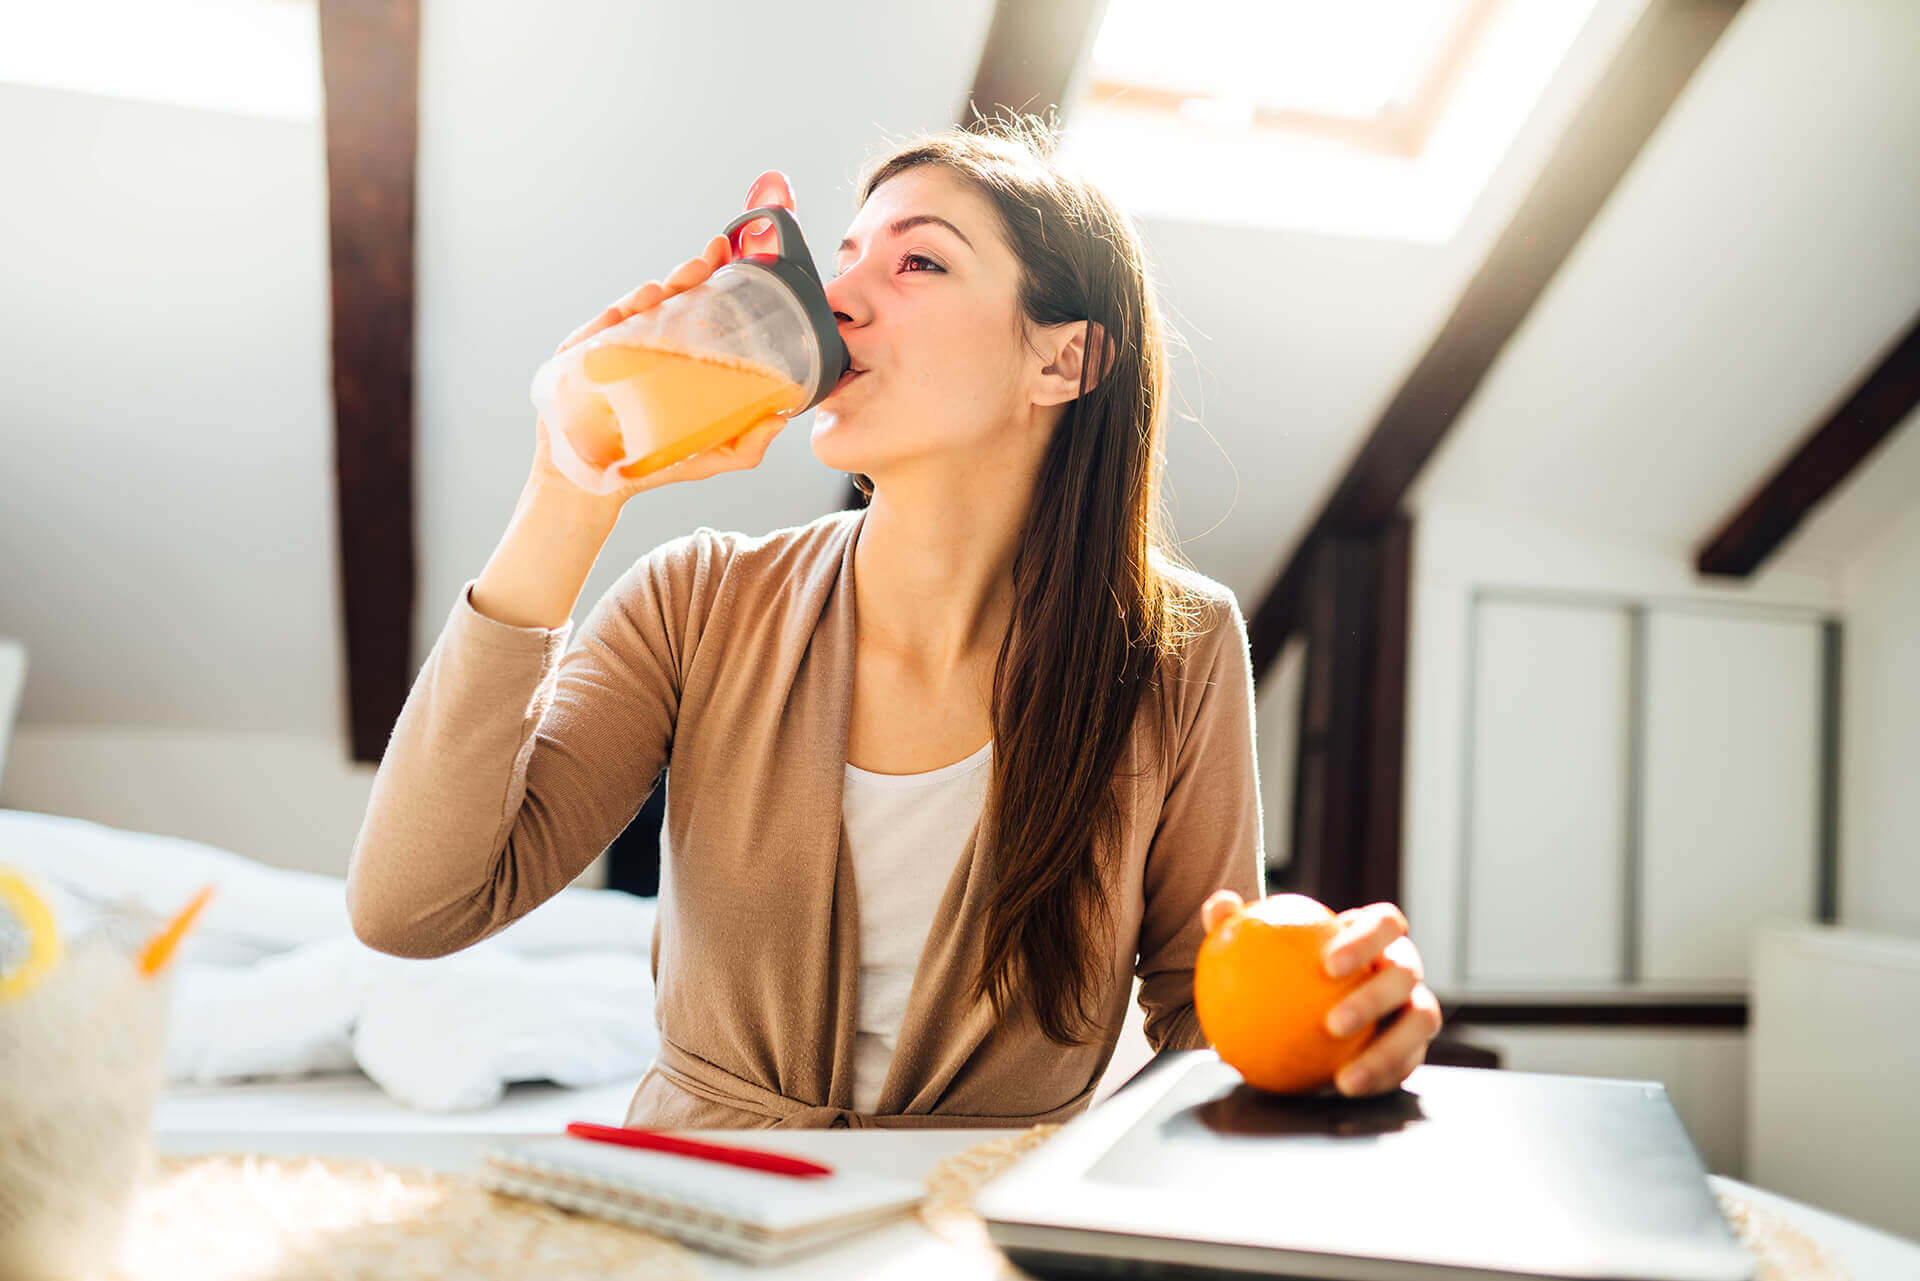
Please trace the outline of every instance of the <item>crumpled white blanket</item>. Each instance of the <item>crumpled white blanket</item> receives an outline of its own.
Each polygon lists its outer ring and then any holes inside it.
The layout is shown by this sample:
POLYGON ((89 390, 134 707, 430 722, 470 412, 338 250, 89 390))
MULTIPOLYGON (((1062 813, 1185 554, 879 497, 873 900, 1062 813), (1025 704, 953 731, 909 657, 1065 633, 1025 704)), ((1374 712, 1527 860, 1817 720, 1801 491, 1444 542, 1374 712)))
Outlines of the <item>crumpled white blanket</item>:
POLYGON ((658 1050, 649 955, 656 901, 614 891, 569 888, 489 940, 448 957, 417 961, 374 952, 352 935, 345 911, 344 879, 274 868, 213 846, 52 815, 0 808, 0 862, 25 870, 48 897, 63 936, 72 938, 124 911, 165 920, 210 880, 217 892, 174 958, 174 1005, 168 1040, 168 1081, 203 1084, 361 1069, 396 1099, 435 1113, 490 1106, 516 1080, 550 1080, 573 1087, 640 1078, 658 1050))
POLYGON ((288 1076, 358 1068, 401 1102, 433 1113, 482 1108, 499 1101, 508 1082, 545 1079, 576 1088, 641 1077, 658 1049, 649 961, 644 953, 602 950, 547 957, 519 956, 498 942, 501 935, 448 957, 417 961, 379 954, 351 937, 316 942, 247 966, 185 965, 175 977, 173 1021, 168 1044, 168 1080, 206 1084, 262 1076, 288 1076))

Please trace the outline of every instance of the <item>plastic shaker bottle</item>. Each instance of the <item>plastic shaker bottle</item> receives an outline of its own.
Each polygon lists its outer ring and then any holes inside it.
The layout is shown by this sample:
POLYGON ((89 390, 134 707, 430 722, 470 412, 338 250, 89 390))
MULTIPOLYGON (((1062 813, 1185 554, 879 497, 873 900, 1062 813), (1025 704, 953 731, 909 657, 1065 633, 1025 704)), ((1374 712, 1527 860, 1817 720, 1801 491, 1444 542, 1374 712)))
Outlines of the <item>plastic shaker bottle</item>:
POLYGON ((793 416, 829 395, 848 366, 848 356, 798 224, 784 208, 762 205, 739 216, 724 230, 738 256, 741 230, 756 219, 767 218, 777 230, 778 252, 737 257, 700 284, 558 353, 535 372, 530 397, 548 427, 550 453, 558 470, 589 493, 610 494, 629 481, 735 438, 769 415, 793 416))

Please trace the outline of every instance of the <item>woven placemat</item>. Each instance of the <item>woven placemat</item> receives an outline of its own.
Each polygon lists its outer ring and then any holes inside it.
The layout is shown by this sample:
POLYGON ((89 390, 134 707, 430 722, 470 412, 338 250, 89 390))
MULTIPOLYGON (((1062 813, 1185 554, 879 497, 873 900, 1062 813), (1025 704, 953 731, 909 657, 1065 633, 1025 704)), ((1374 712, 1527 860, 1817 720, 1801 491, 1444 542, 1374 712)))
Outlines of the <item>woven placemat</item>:
POLYGON ((650 1281, 694 1281, 700 1274, 694 1255, 676 1242, 638 1229, 488 1190, 470 1177, 371 1161, 222 1153, 201 1156, 156 1158, 153 1176, 136 1191, 116 1267, 97 1281, 431 1281, 441 1278, 539 1278, 543 1281, 632 1278, 650 1281))
MULTIPOLYGON (((1002 1277, 1026 1279, 1029 1275, 1009 1262, 988 1237, 984 1222, 971 1209, 973 1196, 986 1183, 1057 1132, 1059 1125, 1043 1125, 968 1148, 942 1161, 926 1179, 930 1195, 918 1211, 927 1228, 957 1248, 996 1256, 1002 1277)), ((1716 1188, 1712 1192, 1725 1218, 1756 1261, 1755 1281, 1850 1281, 1847 1273, 1817 1243, 1779 1217, 1735 1194, 1716 1188)))
POLYGON ((1849 1273, 1818 1244, 1775 1214, 1753 1204, 1744 1197, 1716 1188, 1714 1194, 1721 1210, 1738 1237, 1754 1255, 1757 1263, 1755 1281, 1850 1281, 1849 1273))
POLYGON ((929 1195, 917 1210, 918 1216, 927 1228, 957 1250, 989 1257, 997 1263, 998 1275, 1007 1278, 1025 1278, 1030 1275, 1013 1265, 990 1240, 983 1220, 971 1209, 975 1193, 987 1182, 1041 1144, 1061 1127, 1057 1124, 1044 1124, 979 1144, 945 1158, 925 1177, 929 1195))

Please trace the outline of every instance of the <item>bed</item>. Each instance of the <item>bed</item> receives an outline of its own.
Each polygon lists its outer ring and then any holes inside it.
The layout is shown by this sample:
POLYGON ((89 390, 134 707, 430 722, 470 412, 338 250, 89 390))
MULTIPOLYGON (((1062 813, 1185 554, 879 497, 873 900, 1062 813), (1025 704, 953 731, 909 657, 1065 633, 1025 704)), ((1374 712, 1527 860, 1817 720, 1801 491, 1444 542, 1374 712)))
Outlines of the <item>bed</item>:
POLYGON ((616 891, 571 887, 488 940, 448 957, 415 961, 377 953, 355 938, 346 914, 343 878, 279 869, 203 843, 37 812, 0 808, 0 862, 24 873, 49 904, 61 936, 71 941, 103 932, 133 946, 209 883, 217 890, 172 961, 165 1095, 158 1124, 214 1128, 222 1113, 241 1128, 430 1128, 437 1122, 472 1129, 489 1112, 524 1120, 550 1108, 618 1119, 658 1047, 649 958, 657 901, 616 891))

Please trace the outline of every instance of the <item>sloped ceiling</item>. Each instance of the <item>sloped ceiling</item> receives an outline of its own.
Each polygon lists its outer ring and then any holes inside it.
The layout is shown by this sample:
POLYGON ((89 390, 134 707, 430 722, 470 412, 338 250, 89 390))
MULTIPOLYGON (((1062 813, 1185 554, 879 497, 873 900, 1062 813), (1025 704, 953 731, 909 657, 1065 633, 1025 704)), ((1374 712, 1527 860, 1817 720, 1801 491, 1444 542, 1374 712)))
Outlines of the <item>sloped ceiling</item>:
MULTIPOLYGON (((1749 0, 1494 367, 1423 477, 1414 502, 1464 501, 1545 518, 1566 526, 1691 551, 1855 385, 1920 308, 1920 78, 1911 69, 1920 41, 1920 6, 1863 0, 1817 5, 1784 0, 1749 0)), ((1897 483, 1883 456, 1870 461, 1824 522, 1809 522, 1780 554, 1818 563, 1843 558, 1893 504, 1897 483), (1848 493, 1871 501, 1872 509, 1849 512, 1848 493)))
POLYGON ((1195 565, 1231 586, 1249 611, 1259 602, 1404 377, 1427 348, 1643 8, 1642 0, 1600 0, 1458 233, 1445 244, 1416 244, 1142 218, 1150 252, 1158 263, 1173 322, 1190 344, 1174 361, 1181 409, 1199 421, 1173 421, 1168 436, 1168 480, 1176 530, 1195 565))
MULTIPOLYGON (((0 504, 0 557, 0 631, 29 643, 23 724, 163 725, 339 736, 344 724, 326 386, 324 193, 319 128, 7 86, 0 108, 34 128, 0 133, 0 169, 17 180, 0 206, 0 335, 21 378, 0 384, 8 500, 0 504), (101 326, 121 318, 135 336, 99 358, 101 326)), ((423 15, 418 312, 419 658, 505 529, 533 447, 527 376, 558 339, 629 284, 658 274, 701 243, 762 167, 792 174, 809 233, 824 239, 846 225, 859 163, 888 138, 951 122, 975 68, 992 3, 725 7, 427 0, 423 15)), ((1908 63, 1920 40, 1920 6, 1874 1, 1751 0, 1501 362, 1427 478, 1428 492, 1534 509, 1691 548, 1788 448, 1920 304, 1920 82, 1908 63)), ((1175 320, 1192 346, 1175 364, 1180 398, 1201 422, 1175 421, 1168 445, 1170 496, 1189 557, 1253 605, 1476 267, 1636 12, 1635 0, 1604 0, 1456 240, 1427 247, 1148 220, 1144 230, 1175 320)), ((646 549, 700 524, 755 530, 807 520, 840 503, 843 481, 811 458, 801 419, 756 471, 651 493, 632 504, 583 592, 583 610, 646 549)), ((1916 456, 1909 429, 1835 502, 1894 483, 1916 456)), ((1821 512, 1796 544, 1827 557, 1864 534, 1821 512)))

